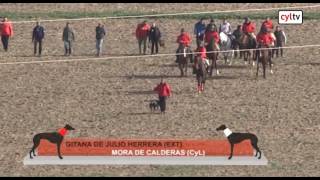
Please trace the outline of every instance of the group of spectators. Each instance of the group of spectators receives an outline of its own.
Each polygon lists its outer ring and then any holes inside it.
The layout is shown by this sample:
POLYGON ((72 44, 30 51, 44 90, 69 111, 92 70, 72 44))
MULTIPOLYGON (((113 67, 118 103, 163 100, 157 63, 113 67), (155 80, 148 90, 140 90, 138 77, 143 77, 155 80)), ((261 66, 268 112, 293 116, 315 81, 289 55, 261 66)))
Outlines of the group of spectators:
MULTIPOLYGON (((194 33, 198 49, 203 42, 208 43, 213 38, 217 48, 220 41, 218 33, 223 32, 233 40, 233 47, 236 47, 242 34, 248 34, 250 38, 259 44, 268 45, 272 44, 277 41, 276 45, 283 46, 282 42, 286 41, 286 37, 279 25, 273 33, 270 33, 273 28, 273 24, 270 18, 268 18, 263 22, 257 38, 255 34, 256 28, 255 23, 251 21, 247 16, 244 22, 242 25, 238 25, 236 29, 232 32, 231 24, 224 18, 218 29, 213 18, 211 18, 209 23, 205 25, 204 18, 201 18, 194 26, 194 33)), ((138 24, 135 33, 138 43, 140 54, 146 54, 147 48, 151 46, 151 54, 155 54, 159 53, 159 46, 164 46, 164 42, 162 39, 162 34, 158 26, 154 23, 150 26, 145 19, 143 22, 138 24)), ((45 38, 45 29, 38 21, 33 29, 32 37, 32 41, 34 44, 34 55, 42 56, 43 39, 45 38)), ((7 53, 9 44, 9 40, 13 35, 13 29, 12 24, 7 17, 3 17, 0 23, 1 40, 3 45, 3 48, 7 53)), ((64 42, 65 56, 70 56, 73 52, 73 45, 75 41, 75 34, 69 22, 67 22, 63 30, 62 41, 64 42)), ((104 38, 106 35, 106 31, 103 24, 99 23, 95 29, 96 37, 96 55, 101 57, 104 38)), ((191 38, 189 34, 182 27, 181 33, 177 38, 177 42, 179 45, 190 46, 191 38)), ((281 50, 281 56, 282 54, 282 48, 281 50)))
MULTIPOLYGON (((34 45, 34 55, 37 56, 41 56, 43 47, 43 41, 45 37, 45 28, 41 25, 40 21, 36 21, 36 25, 33 29, 32 34, 32 42, 34 45)), ((65 56, 68 56, 72 55, 73 50, 73 44, 75 40, 75 35, 74 31, 69 22, 67 22, 66 25, 63 30, 62 36, 62 40, 64 44, 65 56)), ((3 49, 4 49, 6 53, 8 50, 9 40, 13 35, 13 29, 12 24, 8 19, 7 17, 4 17, 0 23, 1 40, 3 45, 3 49)), ((98 24, 95 30, 96 32, 96 47, 97 51, 96 56, 101 56, 102 52, 103 40, 106 34, 106 32, 103 24, 98 23, 98 24)))

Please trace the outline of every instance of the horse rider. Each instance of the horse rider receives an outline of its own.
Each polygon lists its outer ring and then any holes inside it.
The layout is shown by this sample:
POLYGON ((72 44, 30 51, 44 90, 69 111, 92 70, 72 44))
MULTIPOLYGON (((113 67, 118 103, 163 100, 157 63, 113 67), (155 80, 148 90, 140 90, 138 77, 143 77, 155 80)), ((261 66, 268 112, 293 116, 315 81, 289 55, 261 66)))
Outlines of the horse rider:
POLYGON ((254 40, 256 40, 256 37, 254 33, 256 28, 256 25, 252 22, 251 21, 248 17, 245 17, 244 21, 245 20, 242 26, 242 30, 244 34, 249 35, 251 43, 254 40))
MULTIPOLYGON (((204 45, 204 42, 202 42, 196 52, 197 52, 197 57, 199 58, 196 58, 193 66, 194 70, 194 72, 197 72, 198 73, 196 68, 199 60, 203 62, 201 63, 204 63, 206 70, 208 73, 208 68, 210 64, 209 61, 209 59, 207 57, 207 53, 206 49, 204 45)), ((200 92, 204 90, 204 85, 202 84, 198 84, 197 89, 198 92, 200 92)))
POLYGON ((204 39, 205 29, 206 31, 206 26, 204 20, 204 18, 201 18, 200 21, 195 24, 194 29, 194 34, 196 37, 197 48, 199 48, 200 44, 204 39))
POLYGON ((206 33, 211 30, 211 27, 216 28, 218 27, 216 25, 213 18, 210 18, 210 22, 207 26, 205 32, 206 33))
POLYGON ((225 19, 224 18, 222 24, 220 24, 219 31, 220 32, 222 32, 229 36, 233 35, 232 34, 232 29, 230 23, 225 19))
POLYGON ((207 51, 205 47, 204 42, 200 43, 199 49, 198 47, 196 51, 197 52, 199 53, 197 53, 198 59, 197 57, 194 63, 194 68, 198 62, 196 61, 199 59, 203 61, 205 64, 207 68, 210 65, 209 60, 207 57, 207 51))
MULTIPOLYGON (((264 26, 262 26, 260 31, 257 36, 258 49, 259 47, 260 49, 262 45, 266 47, 271 47, 274 42, 274 40, 272 36, 268 31, 268 29, 264 26)), ((257 52, 258 54, 258 51, 257 52)))
POLYGON ((273 32, 272 32, 274 27, 273 24, 272 19, 271 21, 270 17, 267 17, 265 21, 263 21, 261 26, 265 26, 267 29, 267 31, 271 34, 274 39, 275 41, 276 39, 276 38, 273 32))
POLYGON ((219 35, 217 31, 217 28, 213 26, 211 26, 211 28, 207 33, 206 31, 205 38, 205 43, 208 45, 213 37, 214 39, 215 44, 214 44, 216 48, 214 48, 218 50, 220 49, 218 45, 220 41, 220 39, 219 35))
POLYGON ((177 37, 177 41, 176 41, 179 45, 178 49, 176 51, 176 61, 174 62, 178 63, 178 55, 179 49, 181 46, 189 48, 190 46, 191 40, 190 35, 186 32, 185 31, 183 27, 181 30, 181 34, 177 37))

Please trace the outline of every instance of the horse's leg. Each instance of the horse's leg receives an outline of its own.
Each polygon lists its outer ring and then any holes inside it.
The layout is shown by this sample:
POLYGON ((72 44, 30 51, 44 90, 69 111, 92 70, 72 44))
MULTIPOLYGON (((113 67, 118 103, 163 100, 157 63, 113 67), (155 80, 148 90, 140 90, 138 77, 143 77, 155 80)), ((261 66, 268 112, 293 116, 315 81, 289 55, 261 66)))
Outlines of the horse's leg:
POLYGON ((269 60, 270 73, 273 74, 273 68, 272 70, 273 64, 271 57, 270 56, 268 60, 269 60))
POLYGON ((266 78, 266 59, 264 56, 262 60, 263 72, 263 76, 265 80, 266 78))
POLYGON ((188 64, 188 59, 186 59, 185 68, 185 76, 187 76, 188 64))
POLYGON ((256 78, 258 78, 259 66, 260 63, 258 62, 260 62, 258 58, 257 65, 256 78))
POLYGON ((214 63, 216 71, 216 74, 219 75, 220 73, 217 67, 218 54, 216 54, 214 60, 215 58, 214 63))
POLYGON ((209 75, 212 76, 213 74, 214 58, 211 57, 212 62, 210 66, 210 71, 209 75))

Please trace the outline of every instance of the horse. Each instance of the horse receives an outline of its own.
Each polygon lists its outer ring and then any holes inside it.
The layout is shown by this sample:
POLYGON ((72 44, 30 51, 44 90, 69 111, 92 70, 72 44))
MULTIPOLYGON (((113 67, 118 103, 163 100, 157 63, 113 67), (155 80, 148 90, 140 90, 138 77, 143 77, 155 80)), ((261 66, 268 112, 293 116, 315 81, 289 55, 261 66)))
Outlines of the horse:
POLYGON ((266 67, 267 63, 269 63, 270 69, 270 73, 273 74, 273 72, 272 68, 273 64, 271 59, 271 55, 272 53, 270 49, 268 49, 269 47, 265 45, 261 45, 258 49, 257 52, 258 50, 257 54, 258 58, 257 67, 256 77, 258 77, 259 65, 261 63, 262 63, 263 71, 263 76, 266 80, 266 67))
POLYGON ((229 65, 233 64, 232 63, 232 59, 234 54, 234 51, 232 47, 232 39, 228 35, 223 32, 220 32, 219 37, 220 35, 221 46, 220 44, 221 49, 219 50, 224 51, 229 51, 227 52, 222 52, 223 58, 224 56, 225 64, 227 64, 228 60, 229 59, 230 59, 230 63, 229 65))
POLYGON ((191 64, 192 62, 193 64, 193 54, 192 50, 188 47, 184 45, 180 44, 177 53, 178 53, 177 58, 178 56, 178 66, 180 70, 181 74, 181 77, 186 76, 187 76, 188 62, 189 60, 191 64))
POLYGON ((256 59, 255 55, 255 53, 256 55, 255 50, 250 51, 252 50, 249 49, 255 49, 256 47, 256 40, 251 40, 250 42, 250 35, 246 33, 243 33, 241 37, 240 36, 240 41, 239 48, 240 50, 247 49, 242 53, 244 58, 245 64, 246 64, 249 59, 249 65, 250 63, 250 59, 252 53, 253 67, 254 65, 254 60, 256 59))
POLYGON ((198 89, 198 93, 202 93, 200 92, 204 91, 204 87, 207 76, 207 70, 205 64, 204 60, 203 62, 202 60, 198 55, 196 58, 195 70, 196 72, 196 76, 198 87, 197 85, 198 89))
POLYGON ((212 76, 213 72, 213 66, 215 67, 217 75, 221 74, 220 73, 217 67, 217 62, 219 53, 218 52, 219 50, 216 44, 215 43, 214 37, 213 39, 212 37, 209 43, 206 47, 207 53, 208 51, 207 56, 209 60, 212 60, 211 66, 209 68, 209 75, 212 76), (216 52, 211 52, 211 51, 215 51, 216 52))

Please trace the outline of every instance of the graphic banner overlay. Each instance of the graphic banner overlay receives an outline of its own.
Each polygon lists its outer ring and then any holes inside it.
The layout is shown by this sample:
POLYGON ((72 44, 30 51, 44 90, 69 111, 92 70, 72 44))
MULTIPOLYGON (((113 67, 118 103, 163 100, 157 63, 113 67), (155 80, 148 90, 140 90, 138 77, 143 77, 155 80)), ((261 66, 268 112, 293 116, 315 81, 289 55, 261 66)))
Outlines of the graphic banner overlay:
POLYGON ((303 24, 303 11, 301 10, 281 10, 277 13, 279 13, 278 18, 278 23, 281 25, 294 25, 294 24, 298 25, 303 24))
MULTIPOLYGON (((167 156, 185 156, 189 157, 202 156, 228 156, 230 153, 230 143, 226 140, 134 140, 130 139, 116 140, 104 139, 82 138, 73 138, 71 139, 67 139, 62 142, 61 149, 61 154, 64 156, 167 156)), ((38 149, 38 156, 57 156, 57 149, 55 145, 43 139, 38 149)), ((252 156, 254 153, 249 141, 243 141, 243 142, 235 145, 234 150, 234 156, 252 156)))

